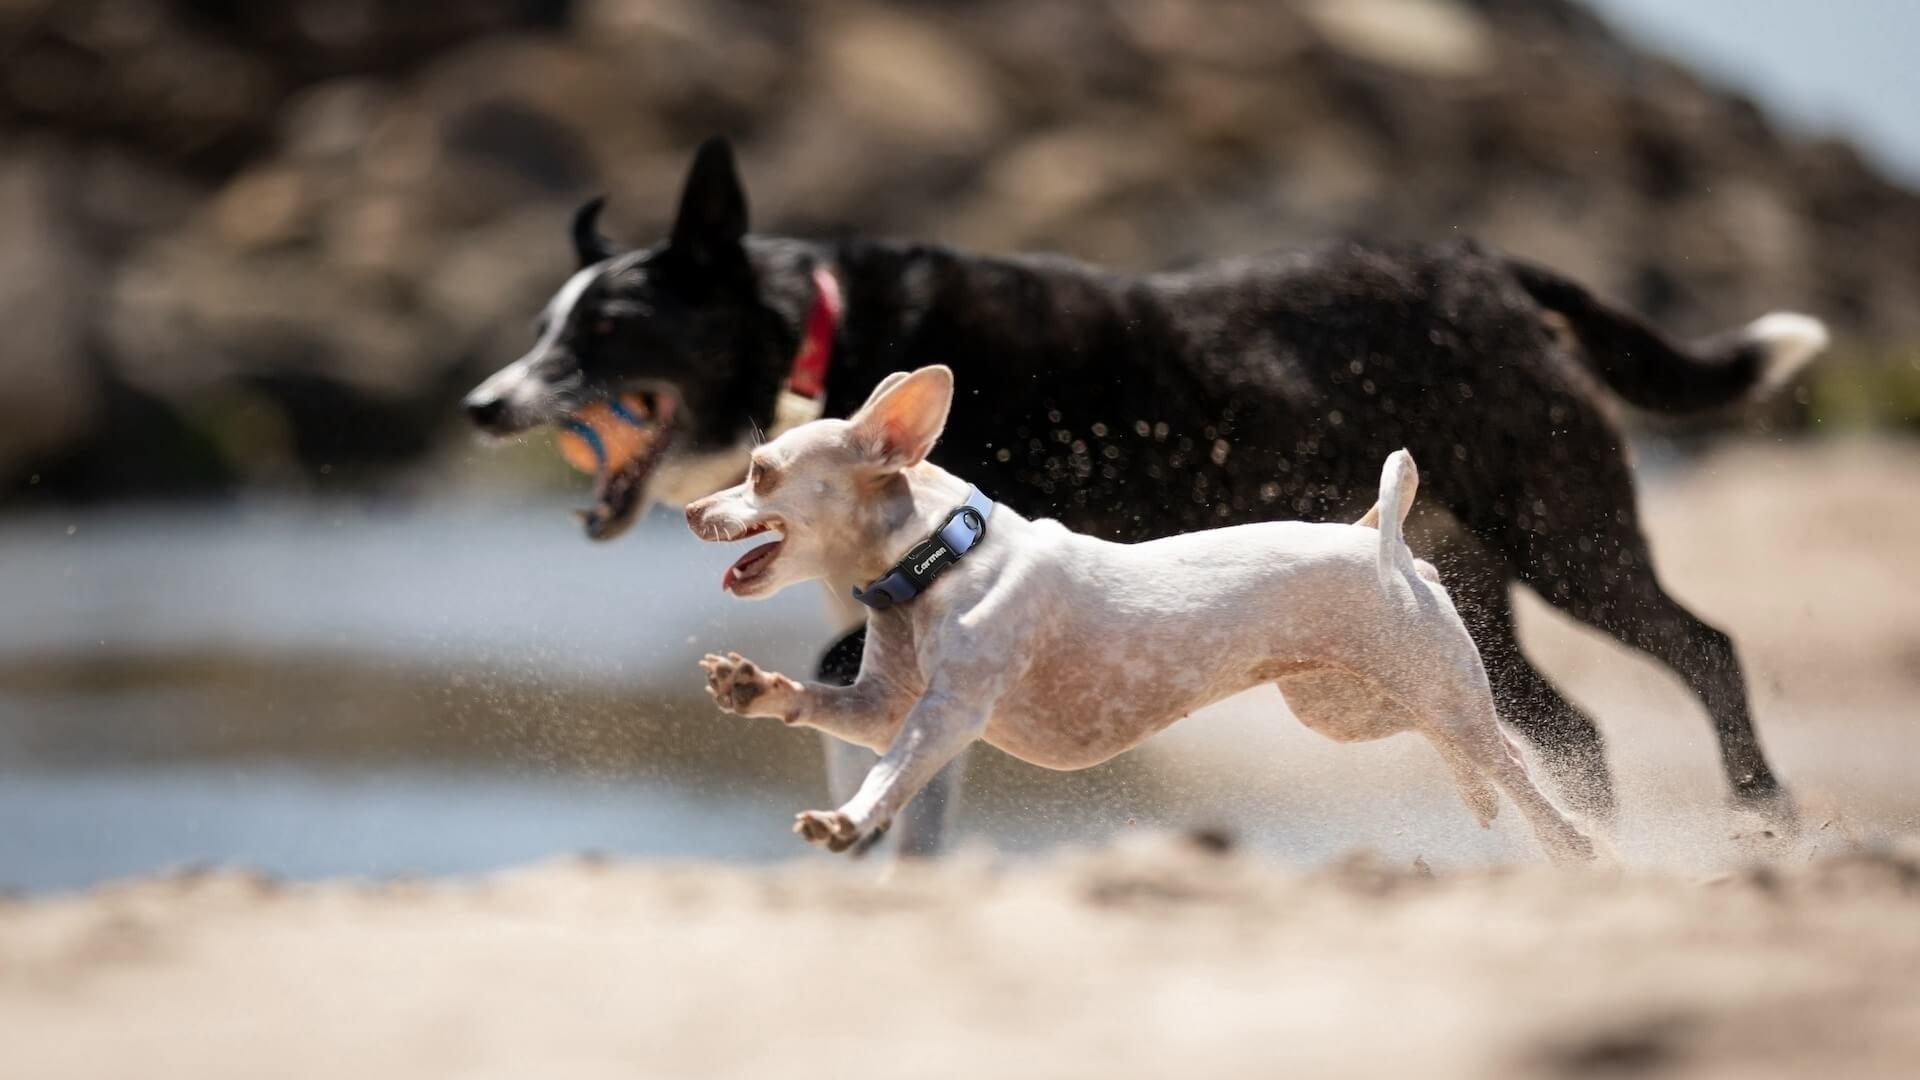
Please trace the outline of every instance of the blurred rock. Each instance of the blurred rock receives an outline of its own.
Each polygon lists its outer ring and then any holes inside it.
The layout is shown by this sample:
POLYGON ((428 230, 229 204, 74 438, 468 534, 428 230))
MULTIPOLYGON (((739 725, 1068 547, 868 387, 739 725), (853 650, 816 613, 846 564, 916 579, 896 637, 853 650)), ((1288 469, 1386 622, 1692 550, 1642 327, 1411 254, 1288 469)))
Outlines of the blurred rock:
MULTIPOLYGON (((1140 269, 1353 233, 1419 239, 1471 234, 1560 267, 1683 334, 1710 332, 1784 305, 1827 315, 1856 355, 1920 340, 1920 199, 1879 176, 1845 144, 1787 139, 1751 104, 1618 37, 1573 0, 972 0, 950 3, 833 0, 802 6, 762 0, 480 0, 456 6, 325 0, 254 6, 214 0, 17 0, 0 7, 0 259, 0 305, 21 341, 0 362, 18 373, 0 403, 0 484, 107 446, 140 445, 142 418, 167 418, 178 445, 255 446, 218 428, 288 432, 285 469, 198 469, 193 475, 283 478, 344 454, 374 464, 404 460, 454 425, 458 389, 524 348, 527 322, 569 266, 565 216, 583 196, 608 191, 614 235, 646 243, 664 230, 690 147, 717 130, 738 139, 759 228, 810 233, 855 228, 1002 250, 1047 248, 1140 269), (105 387, 141 396, 108 438, 94 408, 105 387)), ((115 469, 53 470, 114 488, 115 469)))
POLYGON ((0 357, 0 466, 38 456, 83 437, 98 402, 96 377, 89 369, 86 329, 96 302, 97 273, 58 195, 75 170, 69 155, 47 145, 7 145, 0 157, 0 281, 0 324, 6 327, 7 340, 0 357))
POLYGON ((844 122, 871 128, 909 148, 931 154, 970 154, 985 148, 1005 130, 992 74, 972 48, 929 14, 914 17, 845 7, 815 33, 825 61, 822 76, 844 122))
POLYGON ((1443 78, 1485 74, 1496 60, 1489 25, 1480 15, 1451 0, 1315 0, 1304 7, 1329 43, 1361 60, 1399 68, 1413 75, 1443 78))

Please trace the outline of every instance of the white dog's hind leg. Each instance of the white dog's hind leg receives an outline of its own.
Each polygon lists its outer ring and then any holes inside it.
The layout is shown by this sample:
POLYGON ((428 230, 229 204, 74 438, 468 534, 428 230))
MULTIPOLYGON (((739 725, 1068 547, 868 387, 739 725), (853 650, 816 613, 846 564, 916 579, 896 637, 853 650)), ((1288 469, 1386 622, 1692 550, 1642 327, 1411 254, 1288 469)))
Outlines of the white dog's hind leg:
POLYGON ((1460 795, 1477 822, 1483 829, 1489 827, 1499 813, 1499 794, 1490 786, 1478 767, 1465 753, 1450 742, 1433 740, 1436 749, 1449 769, 1460 795))
MULTIPOLYGON (((1453 769, 1470 808, 1480 817, 1476 799, 1487 793, 1485 783, 1463 774, 1472 768, 1511 798, 1553 861, 1564 863, 1585 862, 1594 858, 1593 844, 1538 790, 1522 761, 1515 756, 1504 732, 1499 728, 1490 694, 1482 687, 1473 692, 1448 695, 1457 699, 1450 714, 1423 725, 1423 730, 1453 769)), ((1486 824, 1493 816, 1490 812, 1481 823, 1486 824)))

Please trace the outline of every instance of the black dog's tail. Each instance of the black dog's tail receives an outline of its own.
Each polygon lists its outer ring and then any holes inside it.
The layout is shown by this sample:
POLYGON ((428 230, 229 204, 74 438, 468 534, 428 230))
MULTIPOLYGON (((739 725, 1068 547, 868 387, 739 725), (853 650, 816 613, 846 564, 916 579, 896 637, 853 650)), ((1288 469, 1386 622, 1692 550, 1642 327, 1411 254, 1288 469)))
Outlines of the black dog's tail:
POLYGON ((1543 307, 1565 319, 1580 344, 1582 363, 1627 403, 1651 411, 1682 413, 1724 406, 1781 384, 1827 347, 1828 333, 1823 323, 1809 316, 1782 312, 1764 316, 1745 327, 1690 346, 1677 345, 1639 319, 1600 302, 1582 286, 1538 265, 1507 257, 1504 262, 1519 284, 1543 307))

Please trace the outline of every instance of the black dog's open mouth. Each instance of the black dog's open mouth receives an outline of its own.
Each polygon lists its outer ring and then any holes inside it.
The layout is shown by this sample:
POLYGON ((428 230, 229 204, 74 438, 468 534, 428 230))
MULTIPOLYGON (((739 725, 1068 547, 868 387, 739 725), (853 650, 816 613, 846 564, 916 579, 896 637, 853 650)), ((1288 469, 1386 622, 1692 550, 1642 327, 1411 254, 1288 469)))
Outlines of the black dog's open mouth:
POLYGON ((589 540, 607 541, 626 533, 644 505, 648 479, 671 445, 675 431, 676 411, 674 398, 665 394, 632 392, 582 408, 562 422, 556 444, 571 465, 595 475, 593 506, 575 513, 589 540))

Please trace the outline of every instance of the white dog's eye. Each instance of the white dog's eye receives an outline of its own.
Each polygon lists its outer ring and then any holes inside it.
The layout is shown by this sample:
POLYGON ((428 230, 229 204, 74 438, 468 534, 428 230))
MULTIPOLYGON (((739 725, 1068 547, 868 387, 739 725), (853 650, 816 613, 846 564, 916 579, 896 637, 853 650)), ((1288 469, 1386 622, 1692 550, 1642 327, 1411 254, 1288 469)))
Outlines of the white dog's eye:
POLYGON ((775 476, 769 470, 756 459, 750 459, 747 475, 747 484, 756 495, 765 495, 769 493, 774 485, 775 476))

